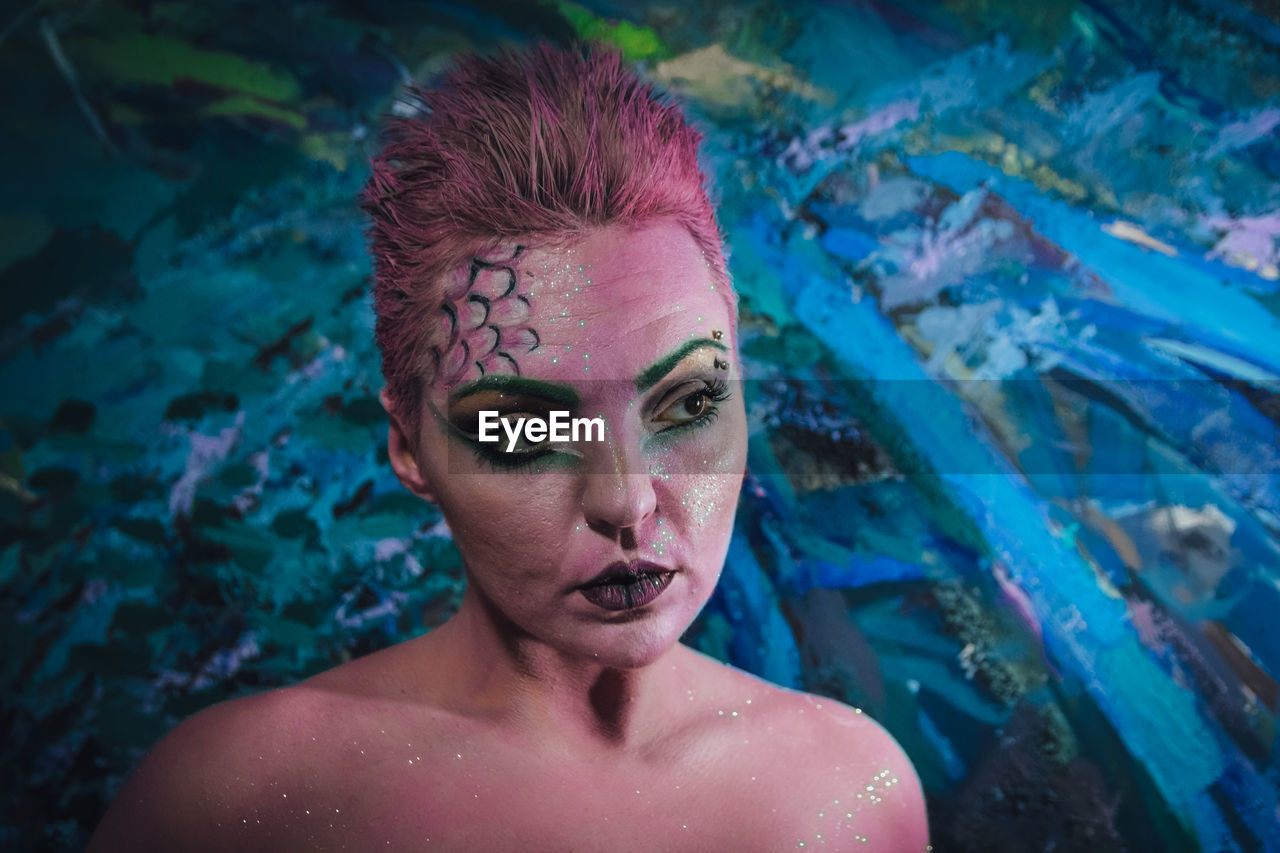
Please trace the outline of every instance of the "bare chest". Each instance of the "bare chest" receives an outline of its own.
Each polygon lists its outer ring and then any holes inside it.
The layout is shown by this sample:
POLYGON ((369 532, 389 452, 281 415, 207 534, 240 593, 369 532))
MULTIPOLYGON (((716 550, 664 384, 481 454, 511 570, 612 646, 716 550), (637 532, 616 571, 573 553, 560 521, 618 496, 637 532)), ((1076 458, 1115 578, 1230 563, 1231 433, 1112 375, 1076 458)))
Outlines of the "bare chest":
POLYGON ((412 749, 374 756, 365 753, 363 762, 349 757, 290 797, 280 796, 270 818, 277 848, 412 851, 589 851, 604 850, 675 851, 796 849, 808 830, 804 818, 787 806, 779 772, 769 772, 768 762, 729 757, 647 766, 620 763, 610 768, 564 756, 477 748, 475 744, 457 743, 449 751, 412 749))
POLYGON ((644 767, 622 764, 608 768, 544 756, 489 762, 478 756, 473 766, 455 756, 453 766, 441 768, 431 781, 402 777, 400 784, 385 786, 381 804, 370 810, 373 823, 398 824, 403 830, 386 849, 448 849, 471 850, 657 850, 762 849, 751 843, 777 824, 768 778, 739 776, 738 769, 724 763, 644 767), (422 838, 432 838, 432 848, 422 847, 422 838))

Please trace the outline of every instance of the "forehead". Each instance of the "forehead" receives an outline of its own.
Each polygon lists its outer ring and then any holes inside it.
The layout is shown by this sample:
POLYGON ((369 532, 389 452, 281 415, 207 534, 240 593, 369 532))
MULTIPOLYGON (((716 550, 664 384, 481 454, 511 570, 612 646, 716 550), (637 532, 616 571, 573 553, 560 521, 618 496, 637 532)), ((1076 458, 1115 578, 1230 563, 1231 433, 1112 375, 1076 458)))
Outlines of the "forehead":
MULTIPOLYGON (((691 338, 709 338, 718 329, 730 346, 731 296, 715 280, 711 266, 686 229, 675 222, 662 221, 635 228, 610 227, 591 231, 578 240, 555 246, 530 246, 508 254, 509 271, 482 267, 476 279, 482 287, 486 277, 500 276, 497 288, 522 302, 520 316, 505 328, 496 312, 490 311, 491 339, 516 343, 473 366, 465 364, 445 381, 444 391, 491 373, 514 374, 553 381, 632 380, 638 372, 691 338)), ((466 353, 474 361, 476 346, 469 346, 466 353)))

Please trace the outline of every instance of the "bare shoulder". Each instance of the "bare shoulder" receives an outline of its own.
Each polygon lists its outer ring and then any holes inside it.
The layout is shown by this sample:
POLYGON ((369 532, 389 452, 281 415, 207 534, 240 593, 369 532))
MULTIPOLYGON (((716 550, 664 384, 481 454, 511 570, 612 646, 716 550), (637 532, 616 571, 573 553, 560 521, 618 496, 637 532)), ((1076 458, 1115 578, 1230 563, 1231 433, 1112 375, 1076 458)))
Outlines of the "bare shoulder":
POLYGON ((274 791, 297 789, 299 780, 317 778, 316 769, 304 758, 321 752, 304 748, 322 732, 334 732, 334 721, 342 715, 340 693, 308 683, 217 704, 184 721, 158 743, 121 789, 90 843, 90 852, 121 850, 269 849, 273 841, 262 828, 279 829, 278 810, 288 807, 274 791))
POLYGON ((743 768, 751 780, 769 781, 770 809, 777 808, 777 821, 796 837, 784 839, 788 848, 819 843, 825 848, 920 853, 928 848, 928 822, 922 789, 916 770, 899 744, 884 727, 860 710, 831 699, 778 687, 741 671, 712 661, 698 665, 709 687, 713 684, 717 696, 714 720, 735 733, 735 746, 752 766, 743 768))
POLYGON ((796 777, 791 788, 801 809, 821 799, 825 806, 817 810, 825 816, 814 824, 827 827, 826 839, 845 842, 850 849, 919 853, 928 849, 928 820, 921 782, 910 760, 894 737, 880 724, 860 710, 831 699, 798 692, 781 691, 770 713, 781 742, 789 745, 796 777))

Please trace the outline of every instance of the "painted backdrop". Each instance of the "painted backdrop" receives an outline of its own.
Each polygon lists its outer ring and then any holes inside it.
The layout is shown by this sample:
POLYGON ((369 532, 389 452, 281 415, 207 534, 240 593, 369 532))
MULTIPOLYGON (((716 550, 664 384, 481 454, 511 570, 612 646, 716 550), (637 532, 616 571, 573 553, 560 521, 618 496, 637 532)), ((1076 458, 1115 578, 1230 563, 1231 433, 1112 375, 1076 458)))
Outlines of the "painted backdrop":
POLYGON ((79 849, 123 777, 157 738, 184 716, 221 699, 278 686, 439 624, 460 599, 460 561, 436 513, 401 489, 387 466, 362 225, 354 205, 381 114, 396 111, 404 80, 436 74, 458 50, 587 37, 613 42, 697 118, 740 292, 753 440, 751 471, 723 584, 687 641, 768 679, 855 703, 889 727, 916 763, 928 795, 938 850, 1280 850, 1276 721, 1280 664, 1280 270, 1280 24, 1265 0, 950 0, 944 3, 594 2, 41 2, 21 3, 0 21, 3 187, 0 191, 0 621, 3 625, 0 847, 79 849))

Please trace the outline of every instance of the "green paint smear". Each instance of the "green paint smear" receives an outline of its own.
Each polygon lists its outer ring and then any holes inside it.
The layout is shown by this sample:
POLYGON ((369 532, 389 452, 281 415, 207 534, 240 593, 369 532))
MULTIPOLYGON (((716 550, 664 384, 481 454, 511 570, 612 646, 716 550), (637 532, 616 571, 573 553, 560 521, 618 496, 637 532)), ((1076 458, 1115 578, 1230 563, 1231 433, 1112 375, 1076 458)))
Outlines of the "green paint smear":
POLYGON ((671 54, 653 29, 626 21, 612 23, 597 16, 583 6, 562 0, 554 6, 583 39, 611 44, 619 48, 627 62, 653 58, 665 58, 671 54))
POLYGON ((73 58, 83 57, 119 81, 172 86, 177 80, 185 78, 216 87, 274 101, 293 101, 300 95, 300 84, 290 73, 274 69, 266 63, 248 60, 238 55, 202 49, 178 39, 138 34, 110 41, 86 40, 78 42, 69 51, 73 58))
POLYGON ((300 130, 305 129, 307 125, 306 117, 299 112, 285 109, 268 104, 248 95, 238 94, 220 100, 201 111, 202 116, 255 116, 294 127, 300 130))

